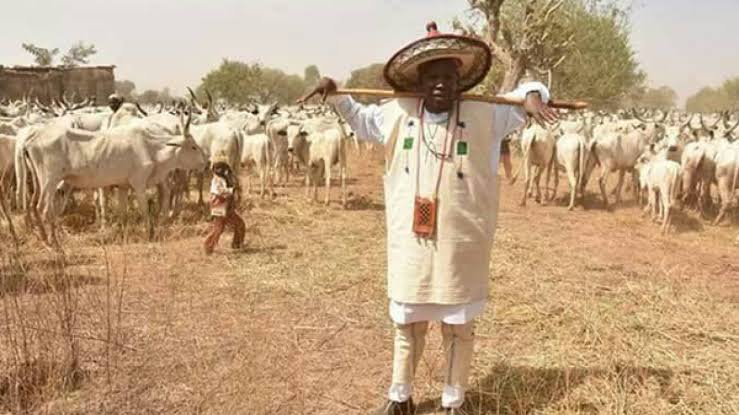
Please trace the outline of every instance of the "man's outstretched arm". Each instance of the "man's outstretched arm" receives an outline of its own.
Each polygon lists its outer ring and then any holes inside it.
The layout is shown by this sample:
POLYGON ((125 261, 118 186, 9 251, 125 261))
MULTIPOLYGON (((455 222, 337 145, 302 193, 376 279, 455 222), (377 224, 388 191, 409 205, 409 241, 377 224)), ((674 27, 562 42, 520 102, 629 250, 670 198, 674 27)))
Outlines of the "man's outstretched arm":
POLYGON ((327 99, 328 100, 351 127, 358 139, 373 141, 384 143, 385 139, 382 134, 381 129, 383 122, 383 113, 379 106, 375 105, 364 105, 357 102, 349 95, 330 95, 337 90, 336 82, 329 78, 322 78, 314 90, 307 95, 298 100, 298 103, 302 103, 314 96, 320 94, 324 103, 327 99))

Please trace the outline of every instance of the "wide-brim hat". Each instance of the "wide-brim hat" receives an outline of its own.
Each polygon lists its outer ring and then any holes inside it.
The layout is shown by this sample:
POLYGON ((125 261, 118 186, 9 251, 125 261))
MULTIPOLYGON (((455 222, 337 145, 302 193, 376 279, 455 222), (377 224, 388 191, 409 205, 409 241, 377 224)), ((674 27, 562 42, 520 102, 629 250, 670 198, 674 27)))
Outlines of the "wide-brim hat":
POLYGON ((420 77, 418 72, 419 66, 430 61, 449 58, 459 61, 459 87, 461 92, 471 89, 481 82, 487 75, 492 63, 492 53, 488 45, 483 41, 474 37, 452 34, 442 34, 437 31, 436 24, 432 22, 427 25, 427 36, 411 43, 401 49, 390 58, 384 68, 384 77, 387 83, 397 91, 416 92, 420 90, 420 77))

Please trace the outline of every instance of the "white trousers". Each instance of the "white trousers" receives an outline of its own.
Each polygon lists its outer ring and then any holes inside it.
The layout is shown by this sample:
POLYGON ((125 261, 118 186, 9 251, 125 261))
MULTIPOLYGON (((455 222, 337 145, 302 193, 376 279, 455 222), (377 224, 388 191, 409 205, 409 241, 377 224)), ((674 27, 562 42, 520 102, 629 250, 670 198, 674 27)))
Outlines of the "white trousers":
MULTIPOLYGON (((464 401, 465 392, 468 386, 469 374, 473 353, 473 321, 465 324, 452 324, 442 323, 442 343, 446 360, 445 365, 445 383, 442 395, 442 405, 446 408, 455 408, 461 406, 464 401)), ((419 362, 425 346, 425 339, 428 328, 428 321, 405 324, 395 324, 394 354, 392 383, 388 395, 390 400, 401 402, 408 401, 412 393, 412 383, 419 362)))

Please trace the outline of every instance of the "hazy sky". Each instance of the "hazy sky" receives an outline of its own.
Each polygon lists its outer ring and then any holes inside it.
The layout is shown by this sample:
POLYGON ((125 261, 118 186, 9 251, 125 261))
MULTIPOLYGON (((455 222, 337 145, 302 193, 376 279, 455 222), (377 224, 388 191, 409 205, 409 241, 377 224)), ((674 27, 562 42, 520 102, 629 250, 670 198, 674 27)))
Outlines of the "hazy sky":
MULTIPOLYGON (((22 42, 32 42, 44 47, 59 47, 63 51, 78 40, 95 43, 99 51, 91 63, 117 65, 116 78, 134 80, 139 90, 169 86, 176 93, 183 93, 186 85, 196 85, 205 73, 219 64, 222 58, 261 62, 300 75, 306 65, 317 64, 322 73, 341 79, 346 78, 350 70, 366 64, 383 61, 402 45, 423 35, 425 23, 432 19, 438 21, 442 30, 450 30, 450 20, 465 9, 466 0, 117 0, 0 0, 0 65, 31 64, 31 57, 20 46, 22 42)), ((739 29, 737 23, 739 0, 637 0, 632 20, 633 30, 632 39, 640 60, 653 85, 669 85, 676 89, 683 99, 705 85, 717 85, 727 78, 739 75, 739 29)))

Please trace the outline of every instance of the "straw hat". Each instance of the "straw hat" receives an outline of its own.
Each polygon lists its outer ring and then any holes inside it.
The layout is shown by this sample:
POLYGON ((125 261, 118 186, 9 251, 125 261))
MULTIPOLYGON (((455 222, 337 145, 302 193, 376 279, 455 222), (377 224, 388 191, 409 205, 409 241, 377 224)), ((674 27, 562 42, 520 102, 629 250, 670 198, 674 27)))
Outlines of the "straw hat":
POLYGON ((427 62, 439 59, 452 58, 459 61, 460 91, 466 91, 474 87, 484 79, 492 65, 492 53, 488 45, 483 41, 473 37, 451 34, 442 34, 438 32, 436 23, 432 22, 427 25, 427 36, 415 41, 404 47, 389 59, 384 68, 384 78, 397 91, 419 92, 420 88, 419 66, 427 62))

